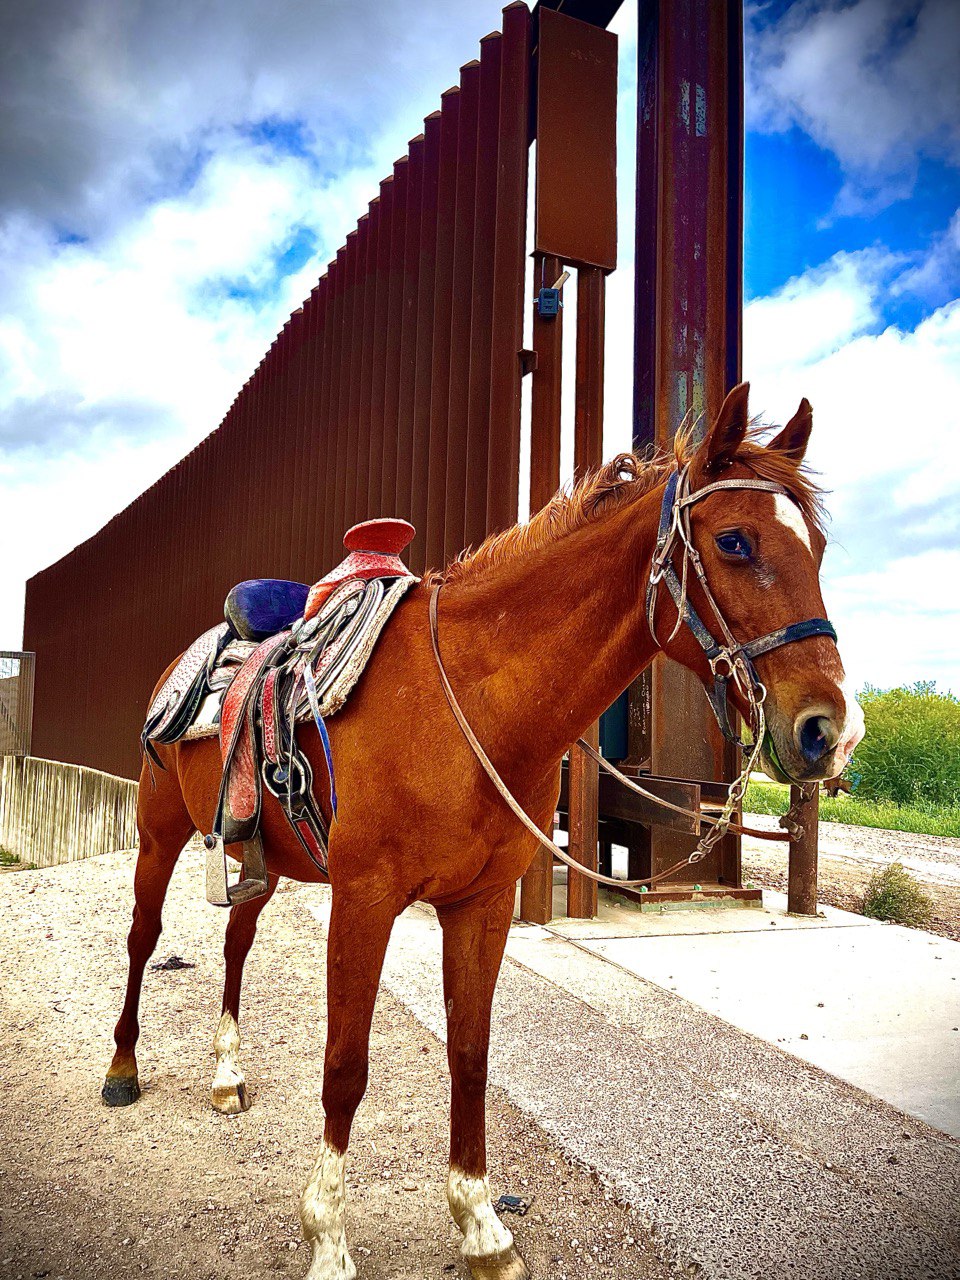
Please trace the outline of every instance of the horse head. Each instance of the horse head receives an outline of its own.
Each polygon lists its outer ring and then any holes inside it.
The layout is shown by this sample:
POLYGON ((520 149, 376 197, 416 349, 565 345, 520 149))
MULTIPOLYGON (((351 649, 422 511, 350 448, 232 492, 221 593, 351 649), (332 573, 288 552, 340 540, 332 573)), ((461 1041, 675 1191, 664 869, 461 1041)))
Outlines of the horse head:
POLYGON ((732 389, 699 447, 679 452, 676 479, 666 489, 648 596, 650 625, 662 649, 702 678, 724 730, 726 696, 749 723, 762 705, 766 734, 762 759, 766 770, 783 781, 808 782, 838 776, 863 734, 863 714, 846 682, 833 628, 826 620, 819 578, 825 543, 819 494, 802 465, 812 426, 812 407, 803 399, 795 415, 776 437, 764 445, 751 428, 747 413, 748 383, 732 389))

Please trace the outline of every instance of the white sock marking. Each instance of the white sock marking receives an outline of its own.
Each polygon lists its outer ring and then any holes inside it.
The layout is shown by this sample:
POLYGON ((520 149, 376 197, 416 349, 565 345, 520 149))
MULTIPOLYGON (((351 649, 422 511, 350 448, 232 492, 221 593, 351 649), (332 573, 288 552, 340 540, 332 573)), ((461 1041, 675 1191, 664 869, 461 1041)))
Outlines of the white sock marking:
POLYGON ((466 1258, 480 1258, 500 1254, 513 1245, 513 1234, 501 1222, 494 1211, 487 1177, 479 1178, 468 1175, 458 1168, 450 1166, 447 1187, 448 1203, 452 1214, 464 1236, 461 1251, 466 1258))
POLYGON ((239 1062, 240 1037, 236 1021, 229 1012, 224 1012, 220 1020, 214 1038, 214 1046, 217 1062, 212 1088, 212 1095, 215 1108, 227 1114, 235 1114, 243 1108, 240 1099, 240 1089, 246 1083, 239 1062))
POLYGON ((310 1180, 302 1196, 300 1214, 304 1237, 312 1246, 312 1259, 306 1280, 355 1280, 357 1271, 347 1249, 344 1225, 345 1215, 345 1154, 340 1153, 324 1142, 310 1180))

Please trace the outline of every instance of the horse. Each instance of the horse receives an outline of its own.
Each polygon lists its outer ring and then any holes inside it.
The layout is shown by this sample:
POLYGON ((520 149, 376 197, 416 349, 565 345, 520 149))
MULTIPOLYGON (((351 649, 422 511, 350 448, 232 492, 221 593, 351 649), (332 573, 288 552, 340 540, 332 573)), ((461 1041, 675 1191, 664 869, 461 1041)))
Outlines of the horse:
MULTIPOLYGON (((240 981, 261 912, 283 877, 333 886, 327 957, 327 1028, 322 1095, 325 1120, 321 1150, 300 1204, 303 1234, 312 1247, 308 1280, 350 1280, 357 1275, 345 1238, 345 1163, 353 1118, 366 1089, 371 1021, 387 944, 395 918, 413 901, 432 904, 440 922, 451 1097, 447 1197, 474 1280, 520 1280, 530 1274, 491 1200, 485 1150, 485 1098, 492 999, 513 914, 517 882, 530 864, 538 843, 507 806, 458 725, 440 682, 442 673, 503 784, 540 830, 551 831, 565 752, 660 651, 686 666, 709 688, 739 659, 728 644, 723 668, 695 632, 703 614, 742 642, 765 631, 782 637, 755 656, 749 669, 764 701, 770 766, 797 783, 813 783, 839 774, 862 733, 862 713, 847 689, 833 629, 797 621, 824 612, 818 575, 826 542, 820 493, 802 464, 813 421, 808 401, 768 444, 748 420, 748 384, 732 389, 698 445, 686 432, 670 456, 621 455, 559 494, 528 522, 499 533, 412 588, 400 603, 350 701, 328 725, 340 796, 336 820, 330 824, 328 873, 322 875, 293 838, 277 801, 266 795, 261 826, 269 883, 264 896, 231 907, 226 933, 222 1015, 216 1030, 212 1105, 228 1115, 249 1103, 238 1057, 240 981), (675 553, 662 532, 685 524, 683 597, 662 589, 666 561, 675 553), (689 495, 682 521, 667 500, 680 472, 689 495), (431 647, 430 599, 436 592, 437 654, 431 647)), ((152 778, 145 762, 139 786, 135 905, 128 943, 129 977, 103 1097, 115 1106, 137 1100, 138 1007, 144 968, 160 937, 163 899, 180 852, 194 830, 210 831, 221 778, 220 744, 211 738, 158 747, 164 769, 152 778)), ((327 777, 319 733, 307 724, 299 730, 317 779, 327 777)), ((736 710, 746 717, 752 704, 741 679, 724 685, 736 710)))

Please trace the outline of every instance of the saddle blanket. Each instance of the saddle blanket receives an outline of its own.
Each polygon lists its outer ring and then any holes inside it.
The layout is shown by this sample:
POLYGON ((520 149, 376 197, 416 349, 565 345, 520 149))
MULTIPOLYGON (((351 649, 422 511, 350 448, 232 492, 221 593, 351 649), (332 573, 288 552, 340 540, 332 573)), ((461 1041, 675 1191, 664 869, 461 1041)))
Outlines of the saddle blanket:
MULTIPOLYGON (((356 629, 347 638, 341 656, 320 701, 320 713, 326 720, 342 709, 361 676, 383 629, 400 600, 417 579, 405 578, 396 581, 370 608, 362 610, 356 629)), ((197 707, 190 724, 179 737, 183 742, 219 736, 224 693, 242 666, 258 647, 259 642, 236 639, 228 635, 224 647, 220 649, 208 678, 209 688, 197 707)), ((210 650, 228 628, 225 622, 195 642, 210 650)), ((299 724, 313 720, 308 701, 298 705, 295 718, 299 724)), ((341 602, 332 601, 335 612, 341 602)))

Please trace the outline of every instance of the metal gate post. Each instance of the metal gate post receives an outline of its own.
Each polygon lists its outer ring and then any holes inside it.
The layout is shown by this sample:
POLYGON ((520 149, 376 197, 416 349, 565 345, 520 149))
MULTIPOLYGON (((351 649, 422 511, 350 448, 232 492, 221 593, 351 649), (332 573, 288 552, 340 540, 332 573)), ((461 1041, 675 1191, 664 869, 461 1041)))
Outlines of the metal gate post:
MULTIPOLYGON (((739 0, 641 0, 638 48, 638 98, 635 373, 634 436, 636 448, 667 447, 686 414, 707 417, 716 413, 727 390, 739 380, 742 300, 742 7, 739 0)), ((738 752, 723 741, 708 709, 698 679, 675 664, 657 658, 646 690, 632 691, 630 758, 647 760, 654 775, 727 780, 737 775, 738 752)), ((698 870, 698 879, 739 886, 739 840, 728 835, 698 870)), ((651 870, 654 874, 689 851, 693 839, 659 827, 652 830, 651 870)))
POLYGON ((799 840, 789 845, 788 862, 788 896, 787 909, 789 914, 815 916, 817 911, 818 845, 819 785, 809 799, 803 800, 801 788, 791 787, 790 792, 791 805, 801 803, 796 815, 804 831, 799 840))
MULTIPOLYGON (((618 44, 616 36, 600 27, 540 6, 537 11, 535 126, 537 141, 535 203, 535 293, 556 283, 564 264, 578 269, 574 464, 578 477, 602 460, 605 275, 616 267, 616 125, 618 44)), ((534 334, 537 362, 534 373, 531 439, 531 509, 537 509, 554 494, 559 483, 561 322, 535 314, 534 334)), ((598 785, 597 768, 576 750, 571 752, 569 783, 570 855, 592 869, 597 867, 598 785)), ((552 913, 552 862, 538 854, 521 886, 521 915, 543 923, 552 913)), ((571 871, 567 891, 567 914, 592 917, 596 912, 596 883, 571 871)), ((599 732, 594 725, 586 736, 597 745, 599 732)))
MULTIPOLYGON (((538 356, 532 375, 531 402, 530 489, 530 510, 539 510, 555 495, 560 482, 561 411, 563 324, 562 306, 551 316, 544 316, 535 305, 533 323, 533 347, 538 356)), ((532 864, 521 880, 520 915, 525 920, 542 925, 553 916, 553 857, 547 850, 538 847, 532 864)), ((560 277, 563 263, 554 255, 534 254, 533 297, 537 297, 541 287, 552 287, 560 277)))
MULTIPOLYGON (((584 267, 578 271, 574 470, 578 479, 602 461, 604 349, 605 321, 605 275, 597 267, 584 267)), ((569 852, 574 859, 595 872, 598 868, 599 771, 596 763, 575 747, 570 751, 569 822, 569 852)), ((568 875, 567 896, 567 916, 591 919, 597 913, 597 883, 571 871, 568 875)), ((594 723, 583 737, 590 745, 599 750, 599 723, 594 723)))

